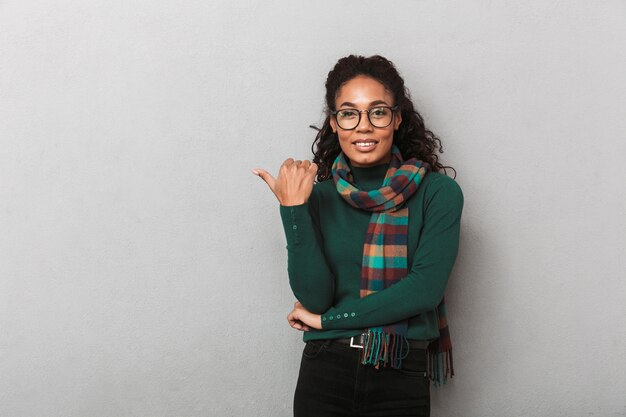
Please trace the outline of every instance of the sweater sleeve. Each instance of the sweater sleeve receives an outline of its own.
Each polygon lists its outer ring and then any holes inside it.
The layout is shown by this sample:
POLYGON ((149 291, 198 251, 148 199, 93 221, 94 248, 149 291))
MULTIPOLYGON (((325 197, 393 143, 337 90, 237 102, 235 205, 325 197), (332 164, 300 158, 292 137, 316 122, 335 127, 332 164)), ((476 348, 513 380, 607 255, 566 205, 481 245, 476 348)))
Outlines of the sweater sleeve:
POLYGON ((289 283, 295 296, 307 310, 317 314, 325 313, 332 304, 334 295, 335 280, 325 258, 322 247, 322 238, 318 221, 316 217, 315 190, 308 202, 298 206, 280 206, 280 212, 287 242, 289 283))
POLYGON ((332 307, 322 315, 322 329, 327 330, 340 330, 360 329, 391 324, 435 309, 441 300, 458 251, 461 213, 463 206, 463 194, 457 183, 449 177, 441 177, 442 181, 437 181, 438 187, 427 197, 424 223, 412 264, 406 277, 390 287, 366 297, 357 299, 344 304, 340 308, 332 307))

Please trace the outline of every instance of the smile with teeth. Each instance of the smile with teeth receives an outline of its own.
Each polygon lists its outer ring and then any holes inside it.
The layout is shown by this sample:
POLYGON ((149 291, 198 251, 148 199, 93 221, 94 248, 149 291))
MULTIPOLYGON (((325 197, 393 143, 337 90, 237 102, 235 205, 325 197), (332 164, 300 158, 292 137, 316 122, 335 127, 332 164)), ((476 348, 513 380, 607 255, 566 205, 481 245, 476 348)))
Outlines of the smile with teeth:
POLYGON ((375 140, 361 140, 359 141, 354 142, 354 145, 360 148, 364 149, 369 148, 374 146, 379 142, 375 140))

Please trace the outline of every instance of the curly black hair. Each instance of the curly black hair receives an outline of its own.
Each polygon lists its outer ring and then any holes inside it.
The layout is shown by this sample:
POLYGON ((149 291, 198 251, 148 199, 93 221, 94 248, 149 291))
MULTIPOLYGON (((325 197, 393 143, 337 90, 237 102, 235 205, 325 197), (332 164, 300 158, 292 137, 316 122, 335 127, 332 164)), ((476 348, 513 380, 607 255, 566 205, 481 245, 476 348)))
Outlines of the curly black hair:
POLYGON ((312 146, 314 157, 312 161, 318 165, 317 182, 330 179, 332 164, 341 150, 337 135, 332 130, 330 123, 332 112, 336 110, 335 105, 336 95, 343 84, 357 76, 364 75, 372 78, 383 84, 393 95, 395 104, 400 107, 402 121, 394 136, 393 142, 399 149, 404 159, 416 158, 429 164, 432 171, 437 172, 451 168, 440 163, 437 153, 443 152, 440 139, 425 127, 422 116, 417 112, 411 100, 409 90, 404 86, 404 81, 391 61, 379 55, 367 57, 355 55, 351 55, 340 59, 328 74, 326 82, 326 117, 321 128, 310 126, 318 131, 312 146))

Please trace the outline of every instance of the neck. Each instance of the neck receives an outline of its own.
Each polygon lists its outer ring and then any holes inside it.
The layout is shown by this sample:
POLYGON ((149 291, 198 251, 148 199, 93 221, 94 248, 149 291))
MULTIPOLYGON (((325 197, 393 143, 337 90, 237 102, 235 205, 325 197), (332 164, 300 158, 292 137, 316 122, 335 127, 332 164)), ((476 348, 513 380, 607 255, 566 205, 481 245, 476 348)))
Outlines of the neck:
POLYGON ((357 167, 351 166, 351 171, 354 182, 362 191, 370 191, 381 187, 385 177, 389 164, 384 162, 383 164, 367 167, 357 167))

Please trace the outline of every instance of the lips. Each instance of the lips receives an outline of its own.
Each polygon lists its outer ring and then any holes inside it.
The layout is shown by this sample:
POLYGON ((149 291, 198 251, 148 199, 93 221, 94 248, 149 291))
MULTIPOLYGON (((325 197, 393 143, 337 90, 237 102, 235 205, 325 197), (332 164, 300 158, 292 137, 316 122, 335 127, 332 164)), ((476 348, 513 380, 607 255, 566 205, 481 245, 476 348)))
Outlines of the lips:
POLYGON ((352 143, 357 149, 362 150, 369 150, 374 148, 379 142, 378 140, 374 139, 359 139, 352 142, 352 143))

